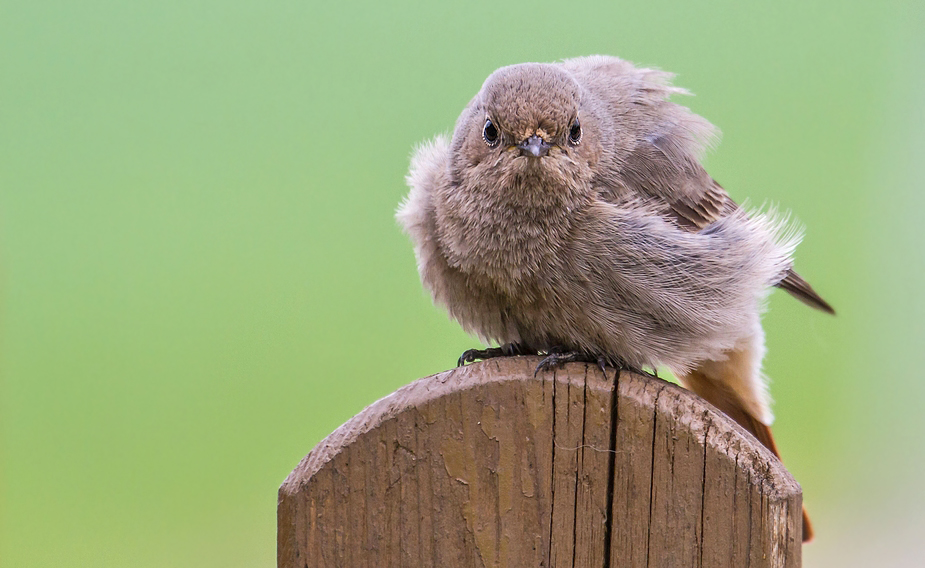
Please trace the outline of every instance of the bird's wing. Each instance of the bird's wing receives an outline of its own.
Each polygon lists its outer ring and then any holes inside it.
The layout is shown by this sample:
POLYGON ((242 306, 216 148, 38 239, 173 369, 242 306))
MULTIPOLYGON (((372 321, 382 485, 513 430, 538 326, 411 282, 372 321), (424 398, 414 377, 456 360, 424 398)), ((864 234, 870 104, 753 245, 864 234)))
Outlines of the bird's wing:
MULTIPOLYGON (((697 232, 739 208, 720 185, 713 180, 700 164, 698 157, 718 133, 712 125, 686 108, 668 101, 669 96, 687 92, 670 85, 671 74, 652 69, 635 68, 632 64, 613 57, 592 56, 564 61, 562 65, 587 89, 602 116, 610 116, 623 131, 633 133, 635 138, 614 140, 616 146, 610 154, 613 167, 603 167, 597 182, 603 198, 616 200, 642 198, 683 229, 697 232)), ((832 307, 819 296, 805 280, 789 268, 777 285, 808 305, 834 314, 832 307)))
MULTIPOLYGON (((640 141, 624 162, 621 171, 622 182, 632 193, 656 204, 660 211, 684 230, 695 232, 700 231, 719 219, 740 209, 720 184, 713 180, 697 162, 671 150, 665 137, 640 141)), ((808 305, 831 314, 836 312, 800 275, 790 268, 776 285, 808 305)))
POLYGON ((692 231, 699 231, 719 219, 737 210, 738 206, 721 186, 711 178, 699 163, 672 143, 670 134, 636 141, 635 147, 626 155, 620 166, 620 182, 635 196, 655 204, 669 218, 683 228, 692 231))

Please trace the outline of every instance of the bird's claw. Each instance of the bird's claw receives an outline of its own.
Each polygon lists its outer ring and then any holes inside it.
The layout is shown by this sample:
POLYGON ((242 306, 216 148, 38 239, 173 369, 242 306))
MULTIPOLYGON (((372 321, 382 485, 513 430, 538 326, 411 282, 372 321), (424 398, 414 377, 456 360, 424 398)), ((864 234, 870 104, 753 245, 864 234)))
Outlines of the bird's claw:
POLYGON ((622 357, 614 355, 602 355, 596 356, 578 351, 567 350, 561 347, 553 347, 548 350, 546 356, 537 366, 535 370, 534 376, 538 375, 540 371, 550 370, 560 365, 571 362, 575 362, 596 363, 597 365, 605 375, 608 367, 612 368, 618 372, 623 371, 629 371, 637 374, 650 375, 650 373, 645 372, 627 363, 622 357))
POLYGON ((546 355, 537 366, 535 370, 534 376, 536 376, 542 371, 550 370, 563 364, 571 362, 595 362, 597 359, 590 358, 587 354, 577 351, 571 351, 561 348, 555 347, 549 349, 546 355))
POLYGON ((474 349, 470 349, 465 351, 464 351, 458 359, 457 366, 460 367, 465 365, 465 364, 473 362, 479 359, 480 350, 474 349))
POLYGON ((517 343, 509 343, 501 346, 483 349, 471 349, 464 351, 458 360, 457 366, 464 366, 465 364, 474 362, 478 360, 484 360, 497 357, 520 355, 528 354, 524 347, 517 343))
POLYGON ((470 349, 465 351, 458 359, 457 366, 463 366, 468 363, 503 356, 504 354, 500 348, 487 348, 482 350, 476 349, 470 349))

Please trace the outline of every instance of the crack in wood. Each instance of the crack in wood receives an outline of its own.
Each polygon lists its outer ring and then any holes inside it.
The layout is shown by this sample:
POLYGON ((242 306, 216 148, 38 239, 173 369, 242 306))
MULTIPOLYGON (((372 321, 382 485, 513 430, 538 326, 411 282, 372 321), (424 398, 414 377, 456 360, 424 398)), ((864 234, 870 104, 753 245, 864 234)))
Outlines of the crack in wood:
POLYGON ((658 422, 658 404, 663 388, 661 388, 656 392, 652 413, 652 428, 651 451, 649 500, 649 509, 647 521, 646 564, 648 568, 651 557, 651 544, 653 507, 655 496, 655 472, 656 438, 658 422))
MULTIPOLYGON (((618 410, 619 406, 619 379, 621 374, 621 370, 615 370, 614 379, 611 384, 610 411, 610 440, 607 475, 607 493, 605 514, 604 543, 604 568, 611 568, 612 557, 612 550, 615 484, 616 466, 616 456, 617 430, 619 422, 618 410)), ((606 371, 604 375, 606 380, 606 371)))
POLYGON ((557 413, 556 396, 556 387, 557 383, 555 375, 554 370, 551 385, 551 406, 552 410, 551 427, 551 461, 550 484, 550 500, 548 541, 546 561, 546 567, 552 567, 552 548, 554 540, 553 528, 554 524, 555 506, 556 501, 555 494, 556 458, 556 417, 557 413))
POLYGON ((706 425, 703 440, 703 465, 701 491, 701 512, 700 521, 699 564, 700 568, 703 568, 705 521, 707 485, 707 473, 708 451, 709 448, 708 441, 709 434, 712 423, 705 415, 706 425))
POLYGON ((586 429, 588 409, 587 400, 587 389, 588 367, 586 364, 584 372, 582 395, 582 409, 581 444, 576 453, 576 471, 574 489, 575 494, 573 508, 573 527, 572 566, 575 566, 578 546, 578 517, 579 487, 581 479, 584 474, 584 451, 586 439, 586 429))

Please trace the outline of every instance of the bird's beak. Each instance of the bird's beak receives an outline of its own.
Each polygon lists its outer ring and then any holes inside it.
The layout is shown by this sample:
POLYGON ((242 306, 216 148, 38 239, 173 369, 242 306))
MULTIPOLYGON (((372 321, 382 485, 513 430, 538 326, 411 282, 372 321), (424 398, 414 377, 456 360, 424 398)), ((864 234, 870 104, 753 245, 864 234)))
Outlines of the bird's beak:
POLYGON ((550 145, 538 135, 532 135, 517 146, 520 150, 522 156, 542 157, 547 155, 550 147, 550 145))

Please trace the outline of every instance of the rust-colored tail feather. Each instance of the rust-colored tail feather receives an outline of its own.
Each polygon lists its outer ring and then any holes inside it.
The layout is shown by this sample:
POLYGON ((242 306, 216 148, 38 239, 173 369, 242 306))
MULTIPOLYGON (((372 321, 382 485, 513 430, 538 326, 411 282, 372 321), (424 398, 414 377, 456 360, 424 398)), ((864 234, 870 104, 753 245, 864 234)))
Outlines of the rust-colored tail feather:
MULTIPOLYGON (((769 427, 752 416, 742 405, 736 395, 699 371, 693 371, 679 378, 687 387, 712 404, 744 428, 780 459, 780 453, 777 448, 769 427)), ((809 542, 813 537, 813 529, 804 505, 802 513, 803 519, 803 527, 802 542, 809 542)))
MULTIPOLYGON (((741 414, 747 417, 748 424, 735 420, 757 438, 761 443, 775 454, 780 459, 780 455, 773 438, 770 428, 766 425, 756 420, 743 410, 741 414)), ((802 512, 803 521, 802 523, 803 531, 802 538, 803 542, 809 542, 813 537, 813 529, 804 505, 802 512)))

